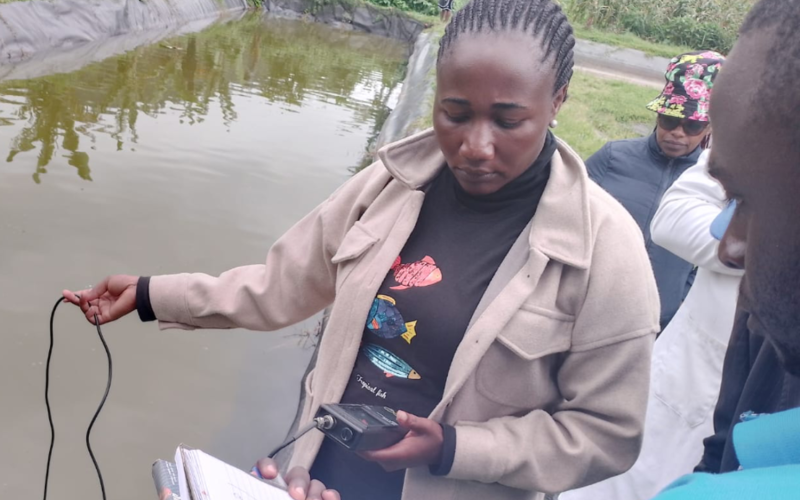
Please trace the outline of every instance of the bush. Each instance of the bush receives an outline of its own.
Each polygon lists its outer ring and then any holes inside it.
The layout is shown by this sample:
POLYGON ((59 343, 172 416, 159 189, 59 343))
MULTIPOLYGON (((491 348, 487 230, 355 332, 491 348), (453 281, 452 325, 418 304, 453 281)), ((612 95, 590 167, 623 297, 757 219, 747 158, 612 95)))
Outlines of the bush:
POLYGON ((574 21, 585 23, 589 27, 630 32, 649 41, 690 46, 699 49, 711 49, 725 53, 729 52, 737 37, 738 29, 752 5, 752 0, 678 0, 654 2, 653 0, 560 0, 566 11, 574 21))
POLYGON ((439 11, 437 2, 433 0, 367 0, 371 3, 385 7, 390 7, 406 11, 416 12, 422 14, 432 16, 438 15, 439 11))

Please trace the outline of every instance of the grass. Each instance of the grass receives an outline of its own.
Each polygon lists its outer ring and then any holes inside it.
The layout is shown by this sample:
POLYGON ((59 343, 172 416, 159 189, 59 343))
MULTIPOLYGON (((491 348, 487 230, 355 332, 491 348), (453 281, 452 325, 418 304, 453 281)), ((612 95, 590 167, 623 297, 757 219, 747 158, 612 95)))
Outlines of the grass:
POLYGON ((658 91, 651 88, 624 82, 615 81, 576 71, 570 86, 570 97, 563 107, 558 118, 559 125, 555 132, 585 159, 598 150, 608 141, 636 137, 648 134, 654 126, 655 115, 644 106, 658 95, 658 91))
POLYGON ((605 44, 612 46, 638 50, 650 56, 663 57, 671 59, 677 55, 694 50, 692 47, 685 46, 657 43, 642 39, 631 33, 617 33, 589 28, 584 27, 579 24, 574 24, 573 27, 577 38, 605 44))

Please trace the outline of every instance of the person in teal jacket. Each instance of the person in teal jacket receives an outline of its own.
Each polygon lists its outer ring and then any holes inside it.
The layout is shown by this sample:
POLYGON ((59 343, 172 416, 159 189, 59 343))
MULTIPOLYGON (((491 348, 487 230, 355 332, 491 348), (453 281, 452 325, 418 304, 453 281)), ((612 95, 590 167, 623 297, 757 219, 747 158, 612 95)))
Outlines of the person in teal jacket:
POLYGON ((714 500, 718 499, 733 500, 757 499, 762 500, 795 499, 800 498, 800 408, 769 415, 744 415, 746 421, 734 427, 734 445, 742 468, 740 471, 717 475, 704 473, 698 473, 685 476, 674 483, 657 496, 655 500, 714 500))
MULTIPOLYGON (((800 0, 761 0, 752 10, 742 27, 738 41, 717 81, 710 108, 714 125, 714 147, 710 156, 709 173, 721 182, 731 200, 730 205, 711 226, 712 234, 721 239, 719 257, 727 266, 747 269, 741 288, 739 307, 748 315, 747 327, 753 334, 762 335, 774 346, 783 369, 794 375, 800 374, 800 202, 800 78, 800 0)), ((655 500, 765 500, 800 499, 800 408, 772 414, 744 413, 733 431, 733 442, 741 467, 738 471, 715 475, 698 473, 683 477, 663 491, 655 500)))

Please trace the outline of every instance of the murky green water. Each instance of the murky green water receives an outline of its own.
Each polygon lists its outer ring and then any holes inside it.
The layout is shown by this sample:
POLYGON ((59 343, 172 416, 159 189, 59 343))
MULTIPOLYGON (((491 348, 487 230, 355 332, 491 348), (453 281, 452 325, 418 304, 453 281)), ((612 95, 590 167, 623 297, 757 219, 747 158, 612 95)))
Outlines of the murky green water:
MULTIPOLYGON (((43 398, 48 313, 62 288, 81 288, 110 273, 149 274, 187 271, 220 272, 233 266, 261 262, 272 242, 342 183, 361 159, 399 85, 406 48, 390 40, 293 21, 265 20, 251 16, 198 33, 143 48, 71 73, 0 84, 0 171, 0 482, 0 498, 34 498, 41 494, 49 435, 43 398)), ((281 440, 294 413, 301 375, 311 351, 300 348, 302 333, 314 326, 314 319, 275 335, 240 331, 162 332, 131 317, 104 328, 114 359, 114 383, 107 406, 96 425, 92 440, 112 499, 154 499, 149 465, 157 458, 171 458, 180 441, 204 449, 244 468, 281 440)), ((99 498, 99 488, 82 439, 105 384, 105 357, 96 335, 76 310, 64 308, 58 314, 51 394, 57 437, 51 480, 51 499, 99 498)))

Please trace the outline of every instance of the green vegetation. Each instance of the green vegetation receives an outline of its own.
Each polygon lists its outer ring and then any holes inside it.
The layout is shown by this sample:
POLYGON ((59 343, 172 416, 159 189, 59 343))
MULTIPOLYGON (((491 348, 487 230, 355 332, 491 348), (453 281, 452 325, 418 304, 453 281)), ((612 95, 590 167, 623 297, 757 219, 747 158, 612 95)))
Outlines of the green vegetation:
POLYGON ((577 24, 573 26, 577 38, 605 44, 611 46, 628 48, 641 51, 648 55, 652 56, 670 58, 683 53, 688 52, 694 49, 688 46, 657 43, 646 40, 630 33, 618 33, 591 28, 588 28, 581 24, 577 24))
MULTIPOLYGON (((388 11, 397 10, 402 11, 408 14, 412 17, 428 24, 435 22, 439 13, 437 0, 312 0, 312 11, 323 8, 328 5, 336 4, 343 7, 347 10, 352 7, 363 3, 367 3, 379 7, 388 11)), ((264 0, 249 0, 247 1, 257 7, 263 4, 264 0)))
POLYGON ((369 2, 379 6, 395 8, 403 11, 414 12, 428 16, 434 16, 438 15, 439 11, 437 2, 434 0, 368 0, 369 2))
POLYGON ((555 133, 564 140, 579 154, 585 159, 602 147, 608 141, 641 136, 651 132, 655 124, 655 115, 644 106, 658 95, 658 90, 629 83, 611 80, 580 72, 576 72, 572 80, 569 99, 563 107, 558 119, 559 125, 555 133))
POLYGON ((575 24, 582 24, 586 27, 622 33, 629 33, 649 41, 693 47, 697 49, 711 49, 725 53, 729 52, 737 37, 738 29, 752 5, 754 0, 664 0, 660 1, 648 0, 559 0, 575 24))

